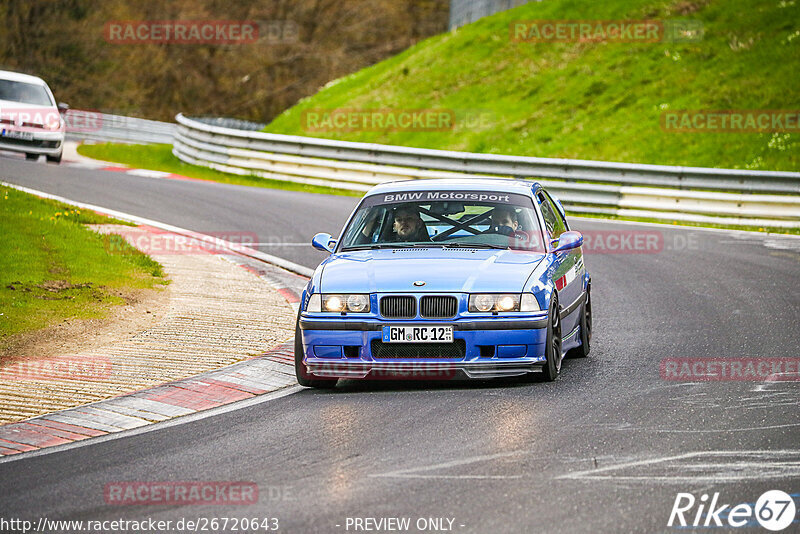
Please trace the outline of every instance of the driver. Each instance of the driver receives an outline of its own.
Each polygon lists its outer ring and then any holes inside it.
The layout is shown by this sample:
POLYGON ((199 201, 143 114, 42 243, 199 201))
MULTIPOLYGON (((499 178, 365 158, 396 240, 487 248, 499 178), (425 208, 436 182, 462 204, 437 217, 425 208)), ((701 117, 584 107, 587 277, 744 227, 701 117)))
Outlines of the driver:
POLYGON ((489 228, 488 232, 493 233, 497 233, 505 235, 511 235, 519 229, 519 222, 517 213, 513 208, 502 206, 494 209, 491 216, 490 228, 489 228))
MULTIPOLYGON (((393 209, 393 224, 391 229, 386 237, 386 242, 429 242, 430 238, 425 225, 419 213, 419 209, 412 205, 403 205, 393 209)), ((372 235, 375 225, 378 221, 380 214, 380 210, 374 210, 366 222, 359 237, 359 242, 364 243, 368 243, 372 235)))
POLYGON ((394 220, 392 230, 392 234, 389 239, 390 241, 401 242, 425 242, 430 241, 430 237, 417 208, 413 206, 400 206, 394 210, 394 220))

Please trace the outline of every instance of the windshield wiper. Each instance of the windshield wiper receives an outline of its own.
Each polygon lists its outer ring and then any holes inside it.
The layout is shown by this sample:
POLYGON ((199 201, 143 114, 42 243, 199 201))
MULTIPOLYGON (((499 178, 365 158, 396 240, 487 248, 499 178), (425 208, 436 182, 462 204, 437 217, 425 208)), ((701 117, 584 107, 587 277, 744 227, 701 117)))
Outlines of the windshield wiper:
POLYGON ((379 243, 375 244, 365 245, 345 247, 342 250, 343 252, 348 251, 369 250, 374 249, 384 249, 405 248, 422 247, 427 246, 426 244, 404 243, 379 243))
POLYGON ((509 247, 498 245, 489 244, 473 243, 434 243, 433 246, 445 248, 479 248, 492 249, 507 250, 509 247))
POLYGON ((368 245, 364 245, 345 247, 342 250, 343 252, 364 250, 379 249, 417 248, 470 248, 491 249, 506 250, 510 247, 498 245, 475 243, 439 243, 433 242, 431 243, 380 243, 368 245))

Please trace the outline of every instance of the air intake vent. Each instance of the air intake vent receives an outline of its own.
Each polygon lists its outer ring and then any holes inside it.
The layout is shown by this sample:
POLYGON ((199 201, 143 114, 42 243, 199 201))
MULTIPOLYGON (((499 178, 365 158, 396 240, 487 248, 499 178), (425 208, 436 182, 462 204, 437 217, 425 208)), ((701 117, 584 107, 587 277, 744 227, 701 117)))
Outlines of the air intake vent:
POLYGON ((423 296, 420 303, 421 316, 427 318, 451 318, 456 315, 458 303, 456 297, 450 296, 423 296))
POLYGON ((452 343, 384 343, 378 339, 371 342, 371 349, 373 358, 378 359, 464 359, 466 352, 466 342, 462 339, 457 339, 452 343))
POLYGON ((388 296, 382 298, 380 302, 380 311, 382 316, 386 318, 393 318, 410 319, 416 317, 416 299, 412 296, 388 296))

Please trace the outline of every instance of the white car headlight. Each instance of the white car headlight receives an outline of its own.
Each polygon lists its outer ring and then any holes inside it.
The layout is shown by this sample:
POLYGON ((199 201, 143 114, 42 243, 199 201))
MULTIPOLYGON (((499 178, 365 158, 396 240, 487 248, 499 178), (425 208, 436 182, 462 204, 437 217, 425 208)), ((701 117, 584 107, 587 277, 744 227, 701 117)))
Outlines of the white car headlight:
POLYGON ((354 294, 347 297, 346 305, 348 310, 352 312, 359 313, 363 312, 368 311, 369 305, 369 300, 367 295, 359 294, 354 294))
POLYGON ((520 294, 471 294, 469 298, 469 306, 468 308, 470 312, 515 312, 520 311, 520 294))
POLYGON ((311 296, 306 312, 326 312, 339 313, 343 312, 356 313, 366 313, 370 312, 370 306, 369 295, 363 294, 315 294, 311 296))
POLYGON ((535 296, 531 293, 523 293, 521 298, 520 311, 525 312, 530 312, 541 311, 539 304, 535 296))
POLYGON ((338 312, 345 311, 346 301, 342 296, 336 295, 326 295, 323 301, 323 309, 328 312, 338 312))
POLYGON ((309 299, 306 309, 307 312, 318 313, 322 312, 321 303, 321 294, 312 294, 309 299))

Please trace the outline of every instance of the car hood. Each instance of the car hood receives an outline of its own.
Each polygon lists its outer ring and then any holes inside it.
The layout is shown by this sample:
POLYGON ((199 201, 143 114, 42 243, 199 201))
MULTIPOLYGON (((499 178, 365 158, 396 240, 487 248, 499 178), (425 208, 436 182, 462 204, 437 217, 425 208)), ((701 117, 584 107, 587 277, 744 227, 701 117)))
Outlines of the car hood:
POLYGON ((320 290, 327 293, 404 292, 520 292, 535 267, 543 258, 543 254, 525 251, 470 249, 410 248, 404 249, 371 250, 334 254, 321 265, 322 270, 320 290), (424 286, 416 287, 413 282, 424 281, 424 286))

